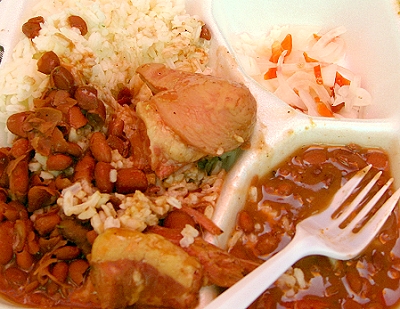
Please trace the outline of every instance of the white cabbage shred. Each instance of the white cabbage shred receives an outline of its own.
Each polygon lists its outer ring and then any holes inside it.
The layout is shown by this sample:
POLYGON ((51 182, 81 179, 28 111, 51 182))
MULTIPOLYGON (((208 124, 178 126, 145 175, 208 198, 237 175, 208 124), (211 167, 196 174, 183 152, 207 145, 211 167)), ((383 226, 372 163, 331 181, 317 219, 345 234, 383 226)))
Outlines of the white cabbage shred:
POLYGON ((340 26, 322 34, 318 27, 308 26, 286 26, 280 27, 276 26, 268 33, 256 34, 242 33, 234 43, 234 47, 239 56, 239 61, 250 76, 289 105, 311 116, 324 116, 340 118, 358 118, 362 107, 372 104, 372 98, 369 92, 362 87, 361 76, 346 68, 345 59, 346 45, 342 35, 347 32, 345 26, 340 26), (277 61, 271 61, 272 49, 273 44, 280 44, 289 33, 292 37, 292 51, 283 50, 277 61), (350 82, 350 84, 342 84, 336 80, 337 73, 350 82), (313 71, 318 65, 320 69, 320 77, 313 71), (276 71, 276 76, 266 75, 267 71, 276 71))

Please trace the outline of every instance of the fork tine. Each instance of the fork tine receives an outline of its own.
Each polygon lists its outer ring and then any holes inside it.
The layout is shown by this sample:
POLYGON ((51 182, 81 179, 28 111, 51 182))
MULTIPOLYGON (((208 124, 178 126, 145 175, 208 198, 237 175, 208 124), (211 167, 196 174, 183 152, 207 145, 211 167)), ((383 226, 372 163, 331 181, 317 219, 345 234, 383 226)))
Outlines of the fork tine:
MULTIPOLYGON (((370 190, 378 180, 383 172, 379 171, 371 180, 358 194, 354 199, 346 208, 340 215, 340 217, 346 219, 358 206, 364 198, 370 191, 370 190)), ((378 200, 382 194, 383 196, 384 190, 381 194, 378 198, 378 200)), ((376 203, 375 201, 375 203, 371 205, 371 207, 376 203)), ((390 184, 385 187, 387 188, 390 184)), ((382 191, 378 191, 378 193, 380 192, 382 191)), ((366 208, 365 206, 364 209, 366 208)))
MULTIPOLYGON (((398 189, 379 209, 367 222, 361 229, 362 233, 371 233, 371 239, 382 226, 396 205, 400 197, 400 189, 398 189)), ((373 207, 380 198, 391 184, 393 182, 393 178, 388 180, 388 181, 374 196, 363 208, 346 228, 346 229, 353 230, 356 225, 364 218, 373 207)))
POLYGON ((356 187, 361 181, 368 172, 371 169, 372 165, 367 165, 367 166, 360 170, 342 186, 334 196, 332 201, 330 207, 320 214, 324 214, 325 218, 329 217, 330 218, 334 213, 343 203, 351 194, 356 187))

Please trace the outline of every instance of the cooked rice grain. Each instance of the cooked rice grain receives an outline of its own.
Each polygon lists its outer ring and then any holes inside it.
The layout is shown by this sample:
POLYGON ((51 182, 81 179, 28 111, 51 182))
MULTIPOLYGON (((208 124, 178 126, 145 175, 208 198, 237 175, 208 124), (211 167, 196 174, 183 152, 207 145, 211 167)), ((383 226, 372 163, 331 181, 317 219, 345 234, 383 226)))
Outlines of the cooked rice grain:
POLYGON ((49 77, 37 71, 37 61, 44 52, 51 50, 57 53, 63 63, 70 64, 81 76, 83 82, 95 85, 99 91, 100 98, 105 99, 110 92, 116 91, 120 85, 128 85, 138 66, 148 62, 156 62, 167 63, 170 67, 191 71, 203 71, 208 61, 208 52, 209 42, 199 38, 203 22, 196 16, 191 16, 185 12, 185 0, 133 0, 127 1, 99 0, 94 2, 90 0, 42 0, 33 7, 30 17, 43 16, 45 21, 39 35, 31 41, 26 37, 21 40, 14 49, 11 62, 5 64, 0 71, 0 122, 4 123, 9 115, 33 107, 33 98, 38 98, 47 86, 49 77), (71 15, 79 15, 87 22, 88 33, 83 37, 79 30, 68 25, 67 18, 71 15), (106 96, 103 91, 108 92, 106 96))

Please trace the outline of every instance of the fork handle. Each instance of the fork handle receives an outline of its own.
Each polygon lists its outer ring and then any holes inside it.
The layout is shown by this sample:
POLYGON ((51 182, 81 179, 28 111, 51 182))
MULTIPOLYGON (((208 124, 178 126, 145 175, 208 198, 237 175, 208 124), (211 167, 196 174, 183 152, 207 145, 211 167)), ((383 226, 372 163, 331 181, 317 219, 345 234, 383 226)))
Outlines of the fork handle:
POLYGON ((242 309, 246 308, 271 285, 291 266, 300 259, 314 252, 316 238, 307 233, 302 233, 301 229, 296 232, 295 236, 292 240, 286 247, 266 261, 234 285, 228 289, 207 305, 204 309, 242 309))

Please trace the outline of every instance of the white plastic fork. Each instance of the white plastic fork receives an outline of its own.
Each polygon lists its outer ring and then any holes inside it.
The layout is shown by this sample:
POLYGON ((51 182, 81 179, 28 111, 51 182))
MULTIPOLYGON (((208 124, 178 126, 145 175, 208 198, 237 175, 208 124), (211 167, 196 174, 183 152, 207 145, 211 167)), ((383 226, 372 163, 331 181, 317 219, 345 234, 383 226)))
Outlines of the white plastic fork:
POLYGON ((297 224, 295 236, 288 245, 234 285, 228 289, 207 305, 204 309, 237 309, 246 308, 273 283, 291 266, 297 261, 308 255, 322 255, 343 260, 354 258, 364 250, 377 234, 397 204, 400 197, 400 189, 398 189, 358 231, 354 231, 354 227, 367 215, 393 182, 393 177, 379 190, 350 222, 346 227, 340 228, 341 224, 357 207, 383 173, 378 172, 358 194, 355 198, 343 211, 336 216, 336 212, 343 203, 351 194, 371 168, 370 164, 358 172, 335 194, 329 207, 324 211, 308 218, 297 224))

